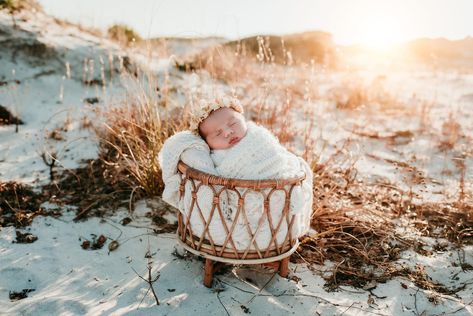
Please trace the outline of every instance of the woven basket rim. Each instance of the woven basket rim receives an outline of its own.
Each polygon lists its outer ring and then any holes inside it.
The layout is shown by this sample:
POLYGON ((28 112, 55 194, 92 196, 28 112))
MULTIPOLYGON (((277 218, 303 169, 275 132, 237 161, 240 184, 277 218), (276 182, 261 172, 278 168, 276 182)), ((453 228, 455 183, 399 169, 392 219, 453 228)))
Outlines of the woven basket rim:
POLYGON ((284 252, 280 254, 261 258, 249 258, 241 259, 233 258, 222 256, 215 256, 207 252, 198 250, 192 247, 180 239, 178 234, 177 236, 177 242, 183 247, 187 250, 196 255, 216 261, 221 262, 233 264, 260 264, 264 263, 277 261, 285 258, 289 256, 296 251, 300 244, 298 239, 294 239, 294 244, 288 249, 284 252))
POLYGON ((231 178, 226 178, 209 174, 199 170, 192 168, 180 160, 178 164, 178 169, 185 177, 190 178, 201 181, 206 185, 222 185, 228 187, 239 187, 255 189, 268 188, 282 188, 287 185, 292 185, 301 183, 306 177, 305 173, 303 173, 299 176, 283 179, 252 180, 239 179, 231 178))

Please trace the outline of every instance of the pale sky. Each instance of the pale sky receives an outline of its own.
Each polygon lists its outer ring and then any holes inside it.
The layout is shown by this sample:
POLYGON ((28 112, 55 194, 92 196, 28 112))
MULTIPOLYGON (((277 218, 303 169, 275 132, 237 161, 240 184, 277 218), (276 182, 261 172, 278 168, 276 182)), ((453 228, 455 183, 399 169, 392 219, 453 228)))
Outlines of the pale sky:
POLYGON ((444 37, 450 39, 461 39, 467 36, 473 36, 473 0, 291 0, 160 0, 39 0, 47 13, 89 26, 105 29, 116 23, 123 23, 130 26, 144 37, 171 36, 183 37, 222 36, 233 39, 258 34, 284 34, 314 30, 331 32, 337 44, 348 44, 359 43, 377 45, 385 45, 420 37, 444 37))

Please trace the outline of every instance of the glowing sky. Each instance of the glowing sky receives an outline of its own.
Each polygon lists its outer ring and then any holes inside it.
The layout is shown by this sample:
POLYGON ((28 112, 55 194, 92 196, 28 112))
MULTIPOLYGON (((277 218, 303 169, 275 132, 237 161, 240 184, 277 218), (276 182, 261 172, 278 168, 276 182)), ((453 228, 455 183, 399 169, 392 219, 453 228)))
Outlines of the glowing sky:
POLYGON ((335 42, 342 44, 360 43, 375 46, 385 46, 397 42, 420 37, 443 37, 451 39, 461 39, 467 36, 473 36, 473 0, 311 0, 188 0, 59 0, 39 0, 47 13, 86 25, 105 29, 115 23, 123 23, 129 25, 144 37, 167 36, 210 36, 214 35, 235 38, 258 34, 283 34, 313 30, 323 30, 333 34, 335 42))

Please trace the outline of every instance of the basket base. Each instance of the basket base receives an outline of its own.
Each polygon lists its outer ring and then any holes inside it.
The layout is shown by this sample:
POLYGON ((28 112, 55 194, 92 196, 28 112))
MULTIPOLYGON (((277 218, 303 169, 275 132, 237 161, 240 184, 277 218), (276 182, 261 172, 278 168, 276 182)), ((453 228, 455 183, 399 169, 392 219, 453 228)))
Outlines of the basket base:
MULTIPOLYGON (((213 260, 206 258, 205 261, 204 276, 203 283, 206 287, 211 288, 213 280, 213 274, 219 270, 226 263, 220 262, 214 262, 213 260)), ((270 267, 274 269, 278 272, 281 277, 287 277, 289 270, 289 256, 282 259, 283 260, 264 263, 262 265, 270 267)))
POLYGON ((194 249, 181 240, 178 235, 177 239, 180 245, 190 252, 201 257, 205 258, 204 278, 203 282, 205 286, 210 288, 212 286, 213 274, 224 264, 240 264, 249 265, 260 264, 271 267, 278 271, 279 275, 283 277, 287 277, 289 271, 288 266, 289 260, 289 256, 296 250, 299 245, 299 241, 297 240, 292 248, 291 248, 286 252, 279 255, 265 258, 253 259, 237 259, 214 256, 194 249))
POLYGON ((212 255, 195 249, 191 247, 187 244, 181 240, 179 236, 177 236, 177 240, 180 245, 188 251, 194 254, 202 257, 206 259, 210 259, 217 262, 221 262, 225 263, 238 265, 239 264, 244 264, 248 265, 255 264, 266 264, 264 263, 279 261, 289 256, 297 249, 300 241, 296 240, 293 246, 288 250, 280 255, 262 258, 252 259, 240 259, 221 257, 212 255))

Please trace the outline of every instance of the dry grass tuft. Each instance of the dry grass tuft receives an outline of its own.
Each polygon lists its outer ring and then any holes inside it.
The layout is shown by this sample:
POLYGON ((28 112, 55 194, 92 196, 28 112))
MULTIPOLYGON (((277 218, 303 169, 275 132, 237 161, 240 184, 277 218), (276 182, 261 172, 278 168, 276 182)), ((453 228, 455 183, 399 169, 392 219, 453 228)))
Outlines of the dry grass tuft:
POLYGON ((207 71, 212 77, 227 83, 238 81, 241 76, 245 76, 253 71, 253 64, 250 57, 248 56, 238 48, 228 47, 218 45, 205 53, 205 55, 190 61, 185 60, 183 61, 176 61, 176 67, 180 70, 190 72, 190 71, 203 70, 207 71))
MULTIPOLYGON (((156 87, 156 81, 149 79, 147 88, 136 79, 131 77, 126 77, 129 81, 130 98, 123 103, 102 111, 97 109, 95 113, 96 117, 92 122, 89 118, 82 118, 81 128, 93 128, 99 140, 99 159, 87 161, 83 167, 73 170, 66 170, 56 176, 55 182, 43 188, 44 194, 56 203, 66 203, 77 208, 76 221, 91 215, 101 216, 108 211, 121 207, 125 207, 132 211, 136 200, 143 197, 155 198, 161 194, 164 187, 158 162, 157 156, 165 140, 176 132, 188 127, 184 113, 186 109, 176 109, 172 112, 166 108, 167 94, 162 95, 155 99, 146 92, 151 87, 156 87)), ((165 85, 161 90, 166 90, 165 85)))
POLYGON ((410 194, 388 183, 381 183, 370 185, 356 180, 356 172, 352 166, 342 170, 331 164, 327 166, 320 166, 314 170, 314 211, 311 226, 318 232, 302 239, 298 254, 292 256, 295 262, 305 262, 323 265, 327 261, 333 262, 333 267, 326 279, 326 287, 330 290, 334 290, 340 285, 349 285, 362 288, 400 276, 408 278, 421 288, 448 294, 456 292, 430 280, 423 270, 403 268, 396 264, 403 250, 412 249, 422 255, 432 255, 431 251, 425 248, 424 244, 418 240, 409 238, 397 232, 393 219, 400 218, 407 219, 408 227, 421 235, 436 238, 445 238, 459 247, 473 243, 473 204, 464 201, 452 203, 441 203, 413 202, 410 194))
POLYGON ((113 175, 114 170, 101 159, 87 161, 84 166, 73 170, 66 170, 56 176, 56 182, 48 184, 42 188, 43 194, 50 202, 65 205, 77 207, 75 220, 79 220, 92 215, 101 216, 111 209, 116 209, 120 207, 128 207, 131 191, 132 191, 126 183, 118 181, 113 175))
POLYGON ((408 216, 413 222, 418 231, 424 236, 435 238, 443 238, 453 243, 458 247, 468 244, 473 246, 473 203, 448 203, 444 202, 442 203, 424 203, 420 205, 413 206, 413 211, 408 216))
POLYGON ((398 100, 396 96, 386 90, 383 85, 384 78, 378 78, 370 83, 363 82, 361 79, 354 76, 341 80, 340 85, 332 89, 329 96, 331 100, 335 103, 337 109, 353 110, 365 107, 373 108, 377 107, 381 109, 387 109, 392 110, 398 108, 405 108, 404 104, 398 100))
POLYGON ((187 128, 187 120, 183 119, 183 110, 175 112, 170 116, 164 117, 157 105, 146 102, 136 104, 129 104, 113 110, 106 114, 106 121, 103 128, 96 129, 100 140, 100 158, 109 166, 110 174, 114 181, 126 183, 133 191, 138 190, 142 191, 148 196, 155 196, 161 194, 164 186, 161 176, 161 171, 157 160, 157 156, 167 138, 176 132, 187 128))
POLYGON ((385 282, 396 269, 391 263, 399 258, 399 254, 409 246, 409 242, 394 232, 395 228, 390 220, 396 215, 388 210, 398 209, 403 200, 402 193, 395 187, 383 184, 376 186, 368 187, 356 180, 356 172, 352 166, 345 169, 330 166, 319 166, 314 172, 314 211, 312 219, 312 226, 318 233, 303 238, 299 252, 302 260, 292 256, 298 261, 321 264, 328 260, 335 263, 330 275, 326 277, 326 287, 332 290, 342 284, 346 284, 358 287, 364 287, 371 282, 385 282))
POLYGON ((462 135, 461 126, 458 122, 456 118, 454 117, 453 113, 449 113, 449 117, 442 123, 441 138, 440 142, 438 146, 440 151, 446 152, 454 149, 456 145, 459 141, 462 135))
POLYGON ((41 215, 60 215, 54 210, 47 211, 40 205, 46 200, 43 195, 35 192, 29 186, 14 182, 0 182, 0 195, 2 198, 0 201, 0 227, 13 226, 18 227, 22 227, 30 225, 34 217, 41 215))

